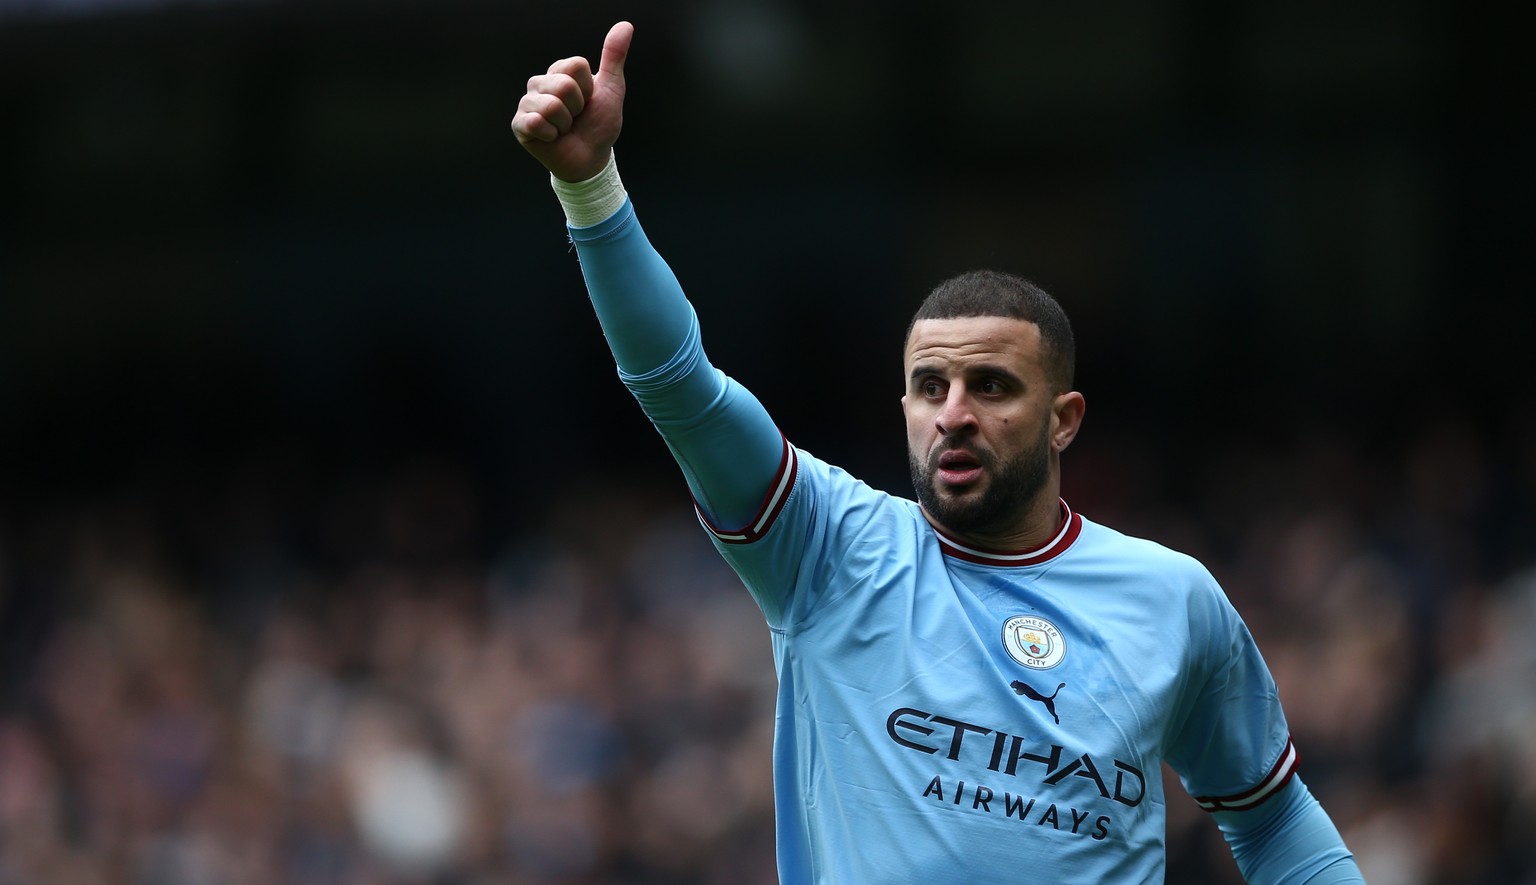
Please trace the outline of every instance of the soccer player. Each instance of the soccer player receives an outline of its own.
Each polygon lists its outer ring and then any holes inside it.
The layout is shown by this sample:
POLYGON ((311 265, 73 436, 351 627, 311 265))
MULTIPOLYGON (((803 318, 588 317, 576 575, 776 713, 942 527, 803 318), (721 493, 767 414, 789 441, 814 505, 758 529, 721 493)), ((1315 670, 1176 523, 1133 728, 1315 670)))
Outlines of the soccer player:
POLYGON ((903 405, 916 502, 877 491, 788 442, 758 400, 706 360, 695 315, 668 266, 648 242, 617 172, 612 148, 620 133, 632 25, 620 22, 607 34, 597 72, 581 57, 564 58, 531 80, 511 125, 518 139, 550 172, 599 319, 625 383, 669 445, 690 487, 701 521, 763 611, 771 636, 779 684, 774 759, 779 877, 784 883, 920 883, 1023 880, 1056 883, 1143 883, 1164 879, 1166 824, 1160 764, 1169 762, 1201 806, 1213 814, 1250 882, 1363 882, 1333 823, 1303 784, 1274 683, 1247 629, 1209 573, 1191 558, 1095 524, 1059 498, 1060 458, 1081 427, 1085 397, 1072 389, 1074 348, 1069 322, 1054 299, 1022 279, 989 271, 963 275, 939 285, 918 310, 905 341, 903 405))

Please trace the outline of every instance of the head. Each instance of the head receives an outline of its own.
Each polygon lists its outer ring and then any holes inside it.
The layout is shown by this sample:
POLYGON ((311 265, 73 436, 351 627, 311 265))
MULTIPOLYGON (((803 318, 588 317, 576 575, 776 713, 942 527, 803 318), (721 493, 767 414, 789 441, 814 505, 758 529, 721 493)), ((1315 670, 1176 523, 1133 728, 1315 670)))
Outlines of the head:
POLYGON ((1075 354, 1071 325, 1057 301, 1023 278, 991 271, 976 271, 940 283, 923 302, 908 329, 904 362, 907 389, 902 402, 907 421, 909 458, 916 495, 931 519, 953 534, 997 547, 1022 545, 1040 531, 1053 531, 1060 483, 1059 455, 1075 436, 1083 413, 1083 397, 1072 390, 1075 354))

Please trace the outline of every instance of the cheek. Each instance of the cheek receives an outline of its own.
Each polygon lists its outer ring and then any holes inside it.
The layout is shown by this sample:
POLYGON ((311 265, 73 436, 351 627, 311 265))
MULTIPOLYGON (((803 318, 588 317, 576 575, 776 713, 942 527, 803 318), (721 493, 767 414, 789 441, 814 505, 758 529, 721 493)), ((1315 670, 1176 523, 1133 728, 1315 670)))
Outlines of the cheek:
POLYGON ((1053 416, 1017 412, 1009 415, 998 417, 997 429, 999 434, 1022 445, 1033 445, 1040 436, 1048 436, 1054 423, 1053 416))
POLYGON ((936 433, 931 416, 922 415, 920 410, 915 411, 908 409, 904 409, 905 429, 909 446, 913 451, 926 449, 926 440, 936 433))
POLYGON ((908 439, 913 441, 917 440, 920 436, 925 422, 919 419, 910 412, 904 414, 906 432, 908 439))

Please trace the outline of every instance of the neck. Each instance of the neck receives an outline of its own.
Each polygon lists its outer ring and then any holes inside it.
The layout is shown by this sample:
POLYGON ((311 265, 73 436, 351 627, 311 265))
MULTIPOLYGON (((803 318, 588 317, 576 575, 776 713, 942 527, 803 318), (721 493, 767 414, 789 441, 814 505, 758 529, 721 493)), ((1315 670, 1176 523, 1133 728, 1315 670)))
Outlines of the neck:
POLYGON ((1059 485, 1051 483, 1030 502, 1021 518, 1014 525, 998 530, 980 530, 958 531, 939 521, 926 507, 922 508, 923 516, 936 530, 953 539, 975 548, 997 551, 1028 551, 1044 546, 1059 534, 1066 518, 1066 509, 1059 495, 1059 485))

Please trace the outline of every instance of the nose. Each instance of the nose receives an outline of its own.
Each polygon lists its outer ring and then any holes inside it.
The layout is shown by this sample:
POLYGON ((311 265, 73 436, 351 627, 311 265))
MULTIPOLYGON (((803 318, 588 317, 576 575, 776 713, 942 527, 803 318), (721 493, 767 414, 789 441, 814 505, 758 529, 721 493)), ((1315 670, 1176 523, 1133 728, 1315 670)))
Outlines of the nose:
POLYGON ((977 425, 970 398, 964 385, 957 384, 950 386, 943 404, 937 414, 935 420, 936 426, 942 435, 947 436, 961 435, 973 431, 977 425))

